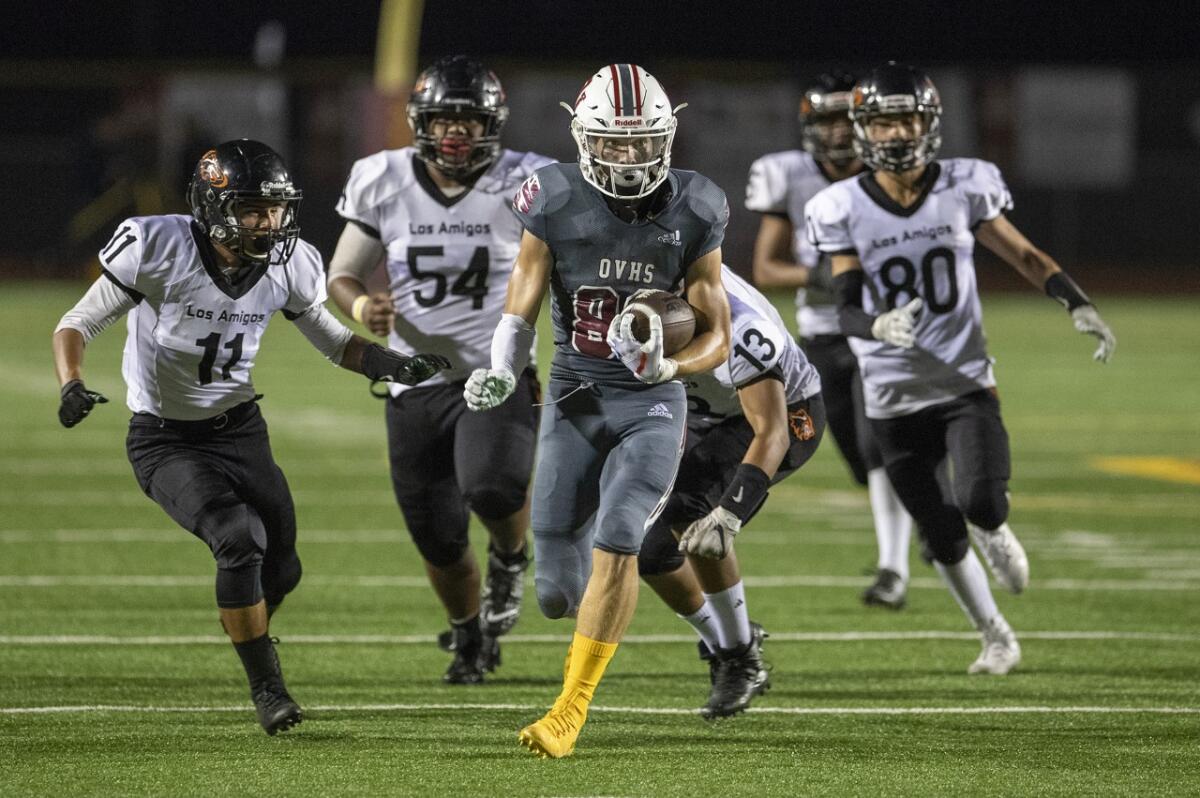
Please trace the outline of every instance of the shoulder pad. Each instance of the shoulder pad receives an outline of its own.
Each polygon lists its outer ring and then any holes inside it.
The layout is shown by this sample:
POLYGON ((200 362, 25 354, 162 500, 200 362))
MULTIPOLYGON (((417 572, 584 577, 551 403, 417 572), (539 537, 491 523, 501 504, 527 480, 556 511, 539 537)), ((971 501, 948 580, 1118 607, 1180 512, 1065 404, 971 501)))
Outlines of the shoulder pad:
POLYGON ((355 162, 336 207, 337 212, 343 217, 363 222, 378 229, 378 220, 374 219, 372 212, 379 204, 414 181, 411 163, 413 149, 408 147, 395 150, 385 150, 359 160, 355 162))

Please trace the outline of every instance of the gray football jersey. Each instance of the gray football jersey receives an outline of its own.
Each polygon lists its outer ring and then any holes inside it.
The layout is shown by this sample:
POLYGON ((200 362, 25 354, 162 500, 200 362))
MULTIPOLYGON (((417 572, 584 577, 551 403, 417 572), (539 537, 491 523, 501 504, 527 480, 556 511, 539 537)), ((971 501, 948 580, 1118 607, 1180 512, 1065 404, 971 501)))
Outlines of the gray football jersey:
POLYGON ((577 164, 554 163, 540 168, 520 186, 511 207, 525 229, 547 243, 555 259, 550 281, 553 326, 556 352, 550 376, 634 387, 643 386, 611 351, 605 339, 609 325, 635 291, 655 289, 681 294, 688 265, 721 245, 729 212, 723 190, 696 172, 671 169, 669 178, 672 196, 665 208, 651 220, 630 224, 619 219, 609 208, 602 195, 583 179, 577 164))
POLYGON ((975 228, 1011 208, 1010 194, 997 167, 986 161, 965 158, 940 160, 929 167, 923 196, 910 208, 900 208, 867 176, 837 182, 811 200, 806 209, 809 236, 824 253, 856 253, 864 271, 863 309, 876 316, 920 296, 925 301, 914 328, 916 345, 908 350, 881 341, 850 337, 849 342, 858 360, 868 418, 889 418, 908 414, 996 384, 987 352, 973 258, 975 228))

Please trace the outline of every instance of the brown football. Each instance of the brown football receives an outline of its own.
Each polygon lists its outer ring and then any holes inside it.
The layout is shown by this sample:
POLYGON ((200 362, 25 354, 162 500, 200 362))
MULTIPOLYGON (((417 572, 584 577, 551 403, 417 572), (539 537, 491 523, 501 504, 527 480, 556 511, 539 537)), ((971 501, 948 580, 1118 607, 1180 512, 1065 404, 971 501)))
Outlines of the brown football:
POLYGON ((691 305, 683 298, 664 291, 652 291, 643 294, 630 301, 626 309, 634 313, 633 331, 635 338, 643 343, 649 338, 649 319, 652 314, 660 317, 663 331, 663 349, 665 355, 670 356, 682 349, 691 341, 695 333, 695 312, 691 305))

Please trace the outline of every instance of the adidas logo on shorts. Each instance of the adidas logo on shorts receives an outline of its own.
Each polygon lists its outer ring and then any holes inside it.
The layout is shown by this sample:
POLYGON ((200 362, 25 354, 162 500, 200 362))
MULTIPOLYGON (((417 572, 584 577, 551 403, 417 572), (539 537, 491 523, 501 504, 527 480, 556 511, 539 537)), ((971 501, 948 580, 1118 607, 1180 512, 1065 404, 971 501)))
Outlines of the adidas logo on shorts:
POLYGON ((649 410, 647 414, 648 417, 664 417, 673 419, 673 415, 664 403, 658 403, 649 410))

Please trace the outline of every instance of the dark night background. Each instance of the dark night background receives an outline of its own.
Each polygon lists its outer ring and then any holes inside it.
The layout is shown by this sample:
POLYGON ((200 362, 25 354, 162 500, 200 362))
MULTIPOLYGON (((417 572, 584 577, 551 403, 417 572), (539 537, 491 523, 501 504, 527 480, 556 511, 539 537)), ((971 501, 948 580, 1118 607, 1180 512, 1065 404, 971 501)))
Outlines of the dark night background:
MULTIPOLYGON (((1173 280, 1197 287, 1192 239, 1200 219, 1200 10, 1190 3, 819 2, 453 2, 425 1, 418 64, 456 51, 482 57, 503 77, 513 109, 505 144, 565 159, 576 157, 555 101, 573 95, 583 76, 602 63, 639 62, 661 78, 673 99, 689 101, 676 143, 675 165, 708 173, 724 187, 733 207, 727 260, 746 270, 757 218, 739 207, 749 162, 765 152, 796 146, 795 100, 804 83, 820 70, 837 64, 860 69, 891 58, 929 68, 947 101, 945 155, 975 155, 1000 163, 1016 195, 1015 222, 1069 266, 1120 275, 1136 264, 1146 285, 1173 280), (1079 76, 1113 75, 1123 80, 1134 108, 1118 126, 1130 152, 1117 180, 1087 185, 1029 172, 1029 131, 1056 130, 1050 143, 1073 150, 1087 164, 1107 168, 1090 150, 1086 134, 1104 126, 1106 85, 1091 84, 1097 98, 1052 127, 1022 118, 1021 80, 1037 69, 1074 87, 1079 76)), ((380 112, 370 95, 380 10, 377 2, 300 3, 128 1, 124 2, 8 3, 0 14, 0 169, 19 190, 0 193, 0 213, 24 217, 25 225, 0 227, 0 275, 49 274, 78 277, 121 217, 142 213, 183 211, 179 198, 197 147, 211 138, 257 134, 283 150, 305 190, 304 232, 328 257, 340 227, 332 206, 353 160, 382 147, 380 112), (226 112, 220 85, 246 86, 277 85, 282 98, 275 128, 226 112), (286 33, 285 58, 275 67, 256 66, 251 54, 265 22, 278 19, 286 33), (162 199, 155 203, 120 181, 132 173, 162 199), (189 93, 213 104, 184 112, 169 103, 189 93)))

